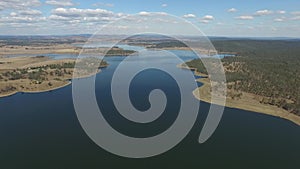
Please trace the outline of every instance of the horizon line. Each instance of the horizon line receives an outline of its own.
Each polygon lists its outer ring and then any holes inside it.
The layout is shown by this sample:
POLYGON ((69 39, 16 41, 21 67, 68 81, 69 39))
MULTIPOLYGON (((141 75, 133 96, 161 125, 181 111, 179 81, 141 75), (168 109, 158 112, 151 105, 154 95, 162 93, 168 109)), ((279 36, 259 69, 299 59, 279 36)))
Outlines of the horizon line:
MULTIPOLYGON (((222 38, 273 38, 295 39, 300 39, 300 37, 288 36, 239 36, 221 35, 209 35, 204 37, 222 38)), ((0 34, 0 37, 4 37, 7 36, 7 37, 12 36, 18 37, 18 36, 22 37, 27 36, 33 36, 31 37, 38 36, 45 36, 43 37, 52 36, 93 36, 93 34, 92 34, 86 33, 88 34, 23 34, 11 35, 13 34, 8 35, 0 34)), ((123 34, 99 34, 97 35, 108 36, 127 36, 129 35, 123 34)), ((178 34, 173 36, 180 36, 193 37, 202 36, 200 35, 187 35, 181 34, 183 35, 178 34)), ((153 36, 161 36, 159 35, 153 34, 153 36)), ((152 35, 150 34, 144 34, 147 35, 152 35)))

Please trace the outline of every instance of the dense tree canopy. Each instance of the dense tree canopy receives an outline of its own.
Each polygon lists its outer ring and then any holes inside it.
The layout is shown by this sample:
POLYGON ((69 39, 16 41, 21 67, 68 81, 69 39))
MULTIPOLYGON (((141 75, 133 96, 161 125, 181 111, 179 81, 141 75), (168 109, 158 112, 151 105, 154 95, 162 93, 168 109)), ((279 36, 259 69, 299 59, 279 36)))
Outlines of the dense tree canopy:
MULTIPOLYGON (((228 83, 233 84, 227 86, 238 90, 253 93, 259 95, 264 96, 261 102, 268 104, 276 105, 296 114, 300 114, 300 41, 292 40, 217 40, 212 41, 216 49, 220 52, 237 52, 237 57, 226 57, 222 60, 226 73, 226 78, 228 83)), ((207 73, 200 60, 194 60, 187 63, 189 66, 197 68, 199 72, 207 73)))

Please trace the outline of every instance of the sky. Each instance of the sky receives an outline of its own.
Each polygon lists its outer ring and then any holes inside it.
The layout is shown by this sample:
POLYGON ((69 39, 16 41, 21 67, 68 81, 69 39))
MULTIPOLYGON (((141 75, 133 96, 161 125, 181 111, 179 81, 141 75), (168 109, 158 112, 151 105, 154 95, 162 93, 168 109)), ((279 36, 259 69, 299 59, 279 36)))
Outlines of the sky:
MULTIPOLYGON (((243 37, 300 37, 300 0, 294 0, 213 0, 153 0, 149 1, 133 0, 49 0, 0 0, 0 35, 53 35, 76 34, 93 34, 104 26, 110 23, 122 19, 134 16, 138 16, 140 18, 131 19, 145 27, 147 21, 140 19, 147 16, 152 12, 158 13, 155 22, 151 22, 151 26, 158 27, 163 25, 166 30, 173 26, 163 24, 169 18, 164 16, 169 14, 185 20, 197 26, 205 35, 212 36, 243 37)), ((117 32, 126 32, 125 29, 138 29, 129 26, 119 25, 117 29, 111 29, 117 32)), ((185 30, 185 25, 177 23, 176 27, 182 31, 181 34, 189 34, 189 30, 185 30)))

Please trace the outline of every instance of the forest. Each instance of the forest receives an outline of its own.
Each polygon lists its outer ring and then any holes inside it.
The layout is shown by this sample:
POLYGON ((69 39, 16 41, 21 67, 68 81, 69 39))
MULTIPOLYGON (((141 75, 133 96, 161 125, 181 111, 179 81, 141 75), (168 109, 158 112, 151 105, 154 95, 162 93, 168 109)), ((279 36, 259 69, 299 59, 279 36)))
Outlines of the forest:
MULTIPOLYGON (((212 42, 218 52, 234 52, 238 55, 234 57, 226 57, 222 59, 222 62, 226 73, 227 87, 233 89, 240 91, 252 93, 262 96, 260 100, 261 103, 275 105, 295 114, 300 115, 300 40, 261 40, 241 39, 239 40, 212 40, 212 42)), ((200 59, 187 62, 188 66, 197 68, 197 70, 203 73, 207 73, 200 59)))

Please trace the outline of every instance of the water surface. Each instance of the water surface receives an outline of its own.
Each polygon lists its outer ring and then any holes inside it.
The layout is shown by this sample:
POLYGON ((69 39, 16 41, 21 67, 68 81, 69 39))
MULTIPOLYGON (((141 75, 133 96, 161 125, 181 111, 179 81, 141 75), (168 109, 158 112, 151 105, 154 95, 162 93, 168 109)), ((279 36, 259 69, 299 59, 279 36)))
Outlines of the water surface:
MULTIPOLYGON (((0 98, 0 168, 8 169, 13 168, 52 168, 68 168, 72 169, 91 168, 198 168, 285 168, 298 168, 300 164, 299 158, 300 148, 300 127, 286 120, 270 116, 237 109, 226 108, 220 124, 213 136, 205 144, 199 144, 197 141, 210 104, 201 102, 198 118, 193 128, 187 137, 173 149, 161 155, 145 159, 129 159, 110 154, 93 143, 85 133, 78 122, 73 106, 72 99, 71 85, 51 92, 32 94, 18 94, 4 98, 0 98)), ((149 70, 140 74, 133 80, 130 92, 131 100, 137 109, 146 110, 150 106, 147 101, 149 92, 156 87, 165 91, 168 97, 167 109, 159 119, 151 123, 143 125, 130 122, 119 115, 114 106, 111 99, 110 88, 111 77, 115 69, 124 58, 117 56, 105 58, 111 66, 103 69, 101 73, 97 74, 96 83, 96 93, 99 105, 109 123, 118 131, 131 136, 144 137, 155 135, 162 132, 170 126, 177 116, 180 100, 180 94, 174 80, 167 74, 157 70, 149 70)), ((172 60, 167 60, 156 62, 168 66, 177 66, 172 60)), ((194 59, 193 55, 183 54, 182 59, 187 60, 194 59)))

